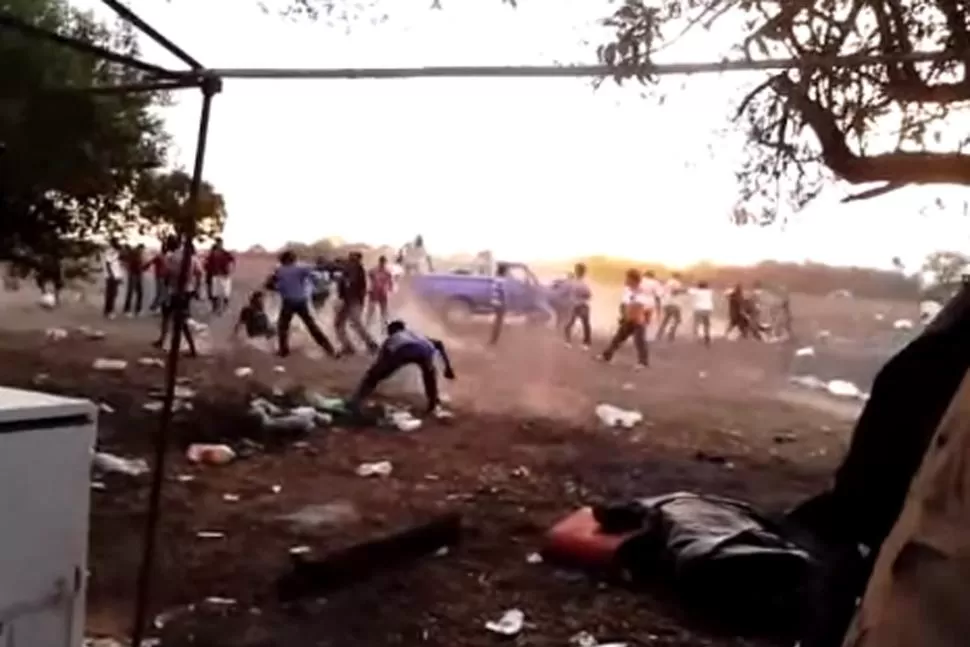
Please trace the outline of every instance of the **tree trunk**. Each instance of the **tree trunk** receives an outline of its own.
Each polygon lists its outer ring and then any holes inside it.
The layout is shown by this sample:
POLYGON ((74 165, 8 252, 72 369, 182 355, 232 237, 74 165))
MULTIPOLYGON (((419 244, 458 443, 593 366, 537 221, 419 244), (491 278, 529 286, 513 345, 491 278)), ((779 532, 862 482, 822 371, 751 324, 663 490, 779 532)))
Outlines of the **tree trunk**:
POLYGON ((880 552, 863 599, 842 647, 966 647, 970 642, 970 377, 969 373, 963 380, 939 426, 909 491, 902 513, 880 552))

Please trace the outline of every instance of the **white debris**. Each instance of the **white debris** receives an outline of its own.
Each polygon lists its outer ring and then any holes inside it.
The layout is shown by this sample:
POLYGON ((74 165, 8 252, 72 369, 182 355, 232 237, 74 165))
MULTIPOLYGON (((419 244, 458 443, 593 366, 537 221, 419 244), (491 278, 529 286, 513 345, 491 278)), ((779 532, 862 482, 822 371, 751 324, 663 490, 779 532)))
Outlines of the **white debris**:
POLYGON ((827 339, 831 337, 831 332, 828 330, 823 330, 825 329, 818 331, 817 336, 818 339, 822 340, 827 339))
POLYGON ((98 358, 93 362, 92 369, 99 371, 108 371, 117 372, 124 371, 128 365, 127 361, 118 359, 98 358))
POLYGON ((190 330, 194 333, 200 334, 204 333, 208 331, 208 326, 205 324, 197 321, 193 319, 189 318, 186 323, 190 330))
POLYGON ((884 320, 886 316, 882 313, 877 313, 873 316, 875 320, 880 322, 884 320))
POLYGON ((440 393, 439 396, 439 401, 442 403, 447 404, 451 403, 452 399, 449 395, 444 393, 440 393))
POLYGON ((105 483, 100 481, 91 481, 90 486, 91 490, 98 491, 104 491, 107 489, 105 483))
POLYGON ((200 539, 221 539, 226 537, 225 532, 215 531, 200 531, 196 533, 196 537, 200 539))
POLYGON ((222 495, 223 501, 231 503, 238 502, 242 499, 238 494, 228 493, 222 495))
POLYGON ((539 564, 543 563, 543 557, 538 552, 534 552, 529 554, 526 558, 527 563, 532 564, 539 564))
POLYGON ((232 462, 236 457, 235 451, 227 445, 221 444, 191 444, 186 451, 186 456, 187 460, 193 463, 202 463, 212 465, 223 465, 232 462))
POLYGON ((241 378, 245 378, 253 375, 254 371, 251 367, 240 367, 235 369, 234 373, 236 377, 241 378))
POLYGON ((311 553, 312 549, 308 546, 304 545, 294 546, 289 549, 289 554, 294 556, 299 555, 303 555, 311 553))
POLYGON ((518 609, 512 609, 505 612, 498 621, 489 621, 485 623, 485 627, 488 631, 509 637, 518 635, 522 631, 525 621, 525 616, 524 612, 518 609))
POLYGON ((454 415, 451 411, 447 410, 440 406, 437 406, 433 412, 433 416, 438 420, 446 420, 453 419, 454 415))
POLYGON ((422 425, 422 421, 414 417, 409 412, 402 410, 387 413, 387 421, 398 430, 404 432, 409 432, 419 429, 422 425))
POLYGON ((273 369, 275 373, 281 374, 286 372, 286 368, 285 367, 281 365, 277 365, 273 369))
POLYGON ((622 390, 627 391, 631 391, 635 389, 634 384, 628 382, 626 383, 625 383, 621 386, 622 390))
POLYGON ((213 596, 205 598, 204 603, 215 606, 232 606, 237 604, 237 600, 230 598, 226 598, 213 596))
POLYGON ((157 401, 150 401, 144 404, 142 408, 147 412, 156 413, 161 411, 164 407, 164 402, 155 400, 157 401))
POLYGON ((435 551, 434 555, 437 557, 443 557, 447 556, 450 552, 450 548, 447 546, 443 546, 435 551))
POLYGON ((68 336, 68 331, 62 328, 48 328, 45 332, 45 336, 52 341, 60 341, 66 339, 68 336))
POLYGON ((158 367, 160 368, 165 366, 165 362, 161 358, 151 357, 142 357, 137 360, 137 362, 140 366, 149 367, 158 367))
POLYGON ((616 427, 631 428, 643 421, 643 416, 641 412, 633 410, 625 410, 609 404, 601 404, 596 407, 595 412, 597 416, 604 425, 611 427, 616 427))
POLYGON ((569 642, 572 647, 597 647, 599 643, 595 637, 590 632, 583 631, 576 634, 570 638, 569 642))
POLYGON ((87 326, 80 326, 77 330, 81 335, 90 340, 103 340, 106 336, 105 332, 97 329, 93 329, 87 326))
POLYGON ((893 328, 897 330, 911 330, 915 327, 912 321, 908 319, 898 319, 893 323, 893 328))
POLYGON ((356 475, 363 477, 369 477, 373 476, 386 477, 391 475, 393 471, 393 464, 389 461, 378 461, 380 462, 362 463, 356 470, 356 475))
POLYGON ((861 391, 854 383, 844 380, 832 380, 828 382, 827 387, 828 392, 835 396, 851 398, 859 398, 863 395, 861 391))
POLYGON ((796 350, 795 355, 797 357, 815 357, 815 349, 812 347, 803 347, 796 350))
POLYGON ((53 309, 57 303, 55 295, 51 292, 47 292, 45 291, 40 297, 38 301, 38 305, 46 309, 53 309))
POLYGON ((123 474, 128 476, 137 477, 148 473, 150 470, 148 463, 143 459, 128 459, 111 454, 102 452, 94 453, 92 460, 92 467, 100 472, 123 474))
POLYGON ((187 483, 192 482, 196 479, 194 475, 186 474, 180 474, 175 477, 176 481, 180 483, 187 483))
POLYGON ((811 389, 822 390, 828 388, 828 384, 816 376, 812 375, 796 375, 790 377, 789 381, 793 384, 811 389))
POLYGON ((103 403, 99 403, 99 410, 103 413, 110 414, 115 413, 115 410, 110 404, 102 402, 103 403))
POLYGON ((282 486, 278 484, 271 486, 271 490, 273 494, 280 494, 282 491, 282 486))

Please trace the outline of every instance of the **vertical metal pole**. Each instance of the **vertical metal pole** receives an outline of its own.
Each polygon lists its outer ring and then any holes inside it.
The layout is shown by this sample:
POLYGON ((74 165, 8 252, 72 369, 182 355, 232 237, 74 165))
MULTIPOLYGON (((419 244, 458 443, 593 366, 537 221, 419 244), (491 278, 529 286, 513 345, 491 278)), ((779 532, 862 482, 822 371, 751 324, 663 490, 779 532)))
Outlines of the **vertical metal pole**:
POLYGON ((180 266, 174 303, 171 344, 168 355, 164 398, 156 440, 154 469, 144 537, 144 549, 137 582, 135 611, 132 634, 132 645, 140 646, 144 638, 149 610, 155 551, 165 473, 165 464, 174 406, 174 399, 182 337, 182 331, 187 319, 188 294, 187 290, 193 255, 193 240, 195 236, 200 192, 211 110, 212 98, 222 89, 219 78, 206 78, 202 85, 203 98, 193 173, 187 205, 188 219, 182 225, 181 235, 183 253, 180 266))

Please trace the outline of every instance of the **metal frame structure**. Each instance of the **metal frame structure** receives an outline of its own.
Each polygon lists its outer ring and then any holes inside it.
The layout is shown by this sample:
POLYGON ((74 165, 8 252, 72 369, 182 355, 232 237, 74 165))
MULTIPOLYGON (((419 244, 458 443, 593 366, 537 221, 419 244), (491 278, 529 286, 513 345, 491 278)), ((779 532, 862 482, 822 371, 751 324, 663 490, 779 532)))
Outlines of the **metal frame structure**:
POLYGON ((608 77, 651 78, 659 76, 751 71, 807 70, 831 67, 860 67, 898 62, 938 62, 962 59, 967 53, 954 51, 917 52, 896 54, 861 54, 793 59, 727 60, 696 63, 657 64, 638 69, 615 69, 605 65, 428 67, 406 68, 328 68, 285 69, 275 68, 207 68, 151 26, 118 0, 101 0, 107 7, 190 68, 182 71, 168 69, 79 40, 46 30, 6 12, 0 12, 0 28, 50 42, 143 72, 148 78, 142 82, 125 85, 42 89, 53 92, 86 92, 100 94, 164 91, 193 88, 201 90, 202 99, 192 177, 187 207, 192 216, 179 233, 183 251, 177 282, 178 287, 170 347, 167 358, 164 398, 155 445, 155 457, 145 531, 143 556, 138 575, 131 644, 140 645, 144 638, 150 601, 157 531, 160 515, 166 462, 184 322, 188 315, 186 288, 193 254, 200 193, 213 99, 223 90, 223 79, 353 80, 359 79, 470 78, 527 78, 608 77))

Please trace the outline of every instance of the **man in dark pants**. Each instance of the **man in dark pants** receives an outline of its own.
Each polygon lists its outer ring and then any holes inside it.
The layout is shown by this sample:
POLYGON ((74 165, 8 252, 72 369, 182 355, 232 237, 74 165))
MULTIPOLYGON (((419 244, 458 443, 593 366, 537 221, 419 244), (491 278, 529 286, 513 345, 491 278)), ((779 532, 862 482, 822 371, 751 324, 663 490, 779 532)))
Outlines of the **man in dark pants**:
POLYGON ((163 347, 172 322, 178 319, 182 312, 182 334, 188 347, 190 356, 195 357, 197 353, 193 335, 187 323, 191 301, 197 297, 202 273, 201 266, 194 254, 190 260, 190 270, 187 284, 184 291, 180 289, 178 282, 183 256, 186 250, 180 247, 180 240, 175 236, 170 236, 163 248, 169 250, 164 257, 164 285, 161 303, 161 317, 159 338, 152 345, 159 349, 163 347))
POLYGON ((601 361, 610 362, 618 349, 629 338, 633 338, 638 360, 638 368, 646 368, 649 364, 648 345, 646 339, 646 328, 649 324, 654 304, 653 295, 647 294, 641 286, 642 277, 639 271, 632 269, 627 272, 626 284, 621 303, 621 315, 617 331, 606 349, 601 356, 601 361))
POLYGON ((125 262, 127 277, 124 305, 124 314, 131 316, 141 315, 143 303, 143 274, 145 267, 145 247, 142 243, 126 252, 125 262))
POLYGON ((270 279, 281 300, 281 307, 277 322, 278 342, 278 354, 282 357, 288 356, 290 351, 289 344, 290 325, 294 316, 298 317, 304 324, 314 341, 331 357, 335 357, 337 353, 333 345, 320 328, 310 311, 310 285, 314 278, 313 268, 296 263, 296 254, 288 249, 280 255, 280 265, 270 279))
POLYGON ((120 287, 124 279, 124 273, 121 255, 121 245, 117 239, 112 239, 103 255, 102 264, 105 279, 104 314, 106 318, 114 318, 116 303, 120 287))
POLYGON ((338 293, 341 303, 336 314, 334 323, 336 334, 341 345, 341 355, 354 355, 356 351, 347 334, 348 324, 364 342, 371 352, 378 352, 379 346, 366 329, 363 323, 362 319, 367 292, 367 274, 362 262, 362 255, 358 252, 351 252, 338 285, 338 293))
POLYGON ((588 349, 591 345, 591 333, 590 310, 591 291, 586 281, 587 268, 585 264, 581 263, 575 265, 573 276, 568 282, 568 293, 570 308, 564 328, 565 342, 571 345, 572 330, 576 322, 579 321, 582 329, 584 348, 588 349))
POLYGON ((375 361, 365 374, 361 382, 349 403, 352 410, 359 410, 361 403, 370 396, 381 382, 389 378, 402 368, 410 364, 417 365, 421 371, 427 403, 427 412, 432 413, 439 405, 439 395, 434 357, 436 353, 440 355, 445 366, 443 374, 446 379, 453 380, 455 376, 445 348, 441 341, 431 339, 407 330, 403 322, 398 320, 387 325, 387 338, 381 346, 375 361))
POLYGON ((493 309, 493 320, 489 344, 493 346, 497 344, 501 335, 503 328, 508 305, 507 298, 507 288, 506 284, 508 271, 508 264, 501 263, 497 265, 495 278, 493 276, 491 287, 491 305, 493 309))

